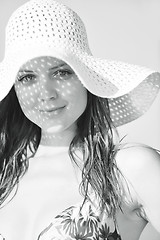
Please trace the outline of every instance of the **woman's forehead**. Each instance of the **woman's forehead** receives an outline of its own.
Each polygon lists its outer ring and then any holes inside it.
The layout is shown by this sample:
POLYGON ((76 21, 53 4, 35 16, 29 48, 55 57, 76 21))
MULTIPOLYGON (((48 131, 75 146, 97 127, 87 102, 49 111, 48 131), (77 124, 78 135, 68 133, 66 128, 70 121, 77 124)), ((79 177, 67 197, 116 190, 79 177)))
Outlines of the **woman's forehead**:
POLYGON ((63 61, 54 57, 48 56, 40 56, 42 57, 38 57, 31 59, 25 63, 20 67, 20 70, 37 70, 37 66, 38 68, 39 69, 47 68, 48 69, 61 66, 64 65, 68 65, 63 61))

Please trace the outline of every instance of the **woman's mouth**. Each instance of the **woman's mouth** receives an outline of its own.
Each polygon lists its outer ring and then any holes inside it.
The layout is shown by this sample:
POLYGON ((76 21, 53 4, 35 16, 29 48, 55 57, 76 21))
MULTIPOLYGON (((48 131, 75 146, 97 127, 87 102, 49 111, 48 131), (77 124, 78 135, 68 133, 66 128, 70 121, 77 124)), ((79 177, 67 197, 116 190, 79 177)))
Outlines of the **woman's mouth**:
POLYGON ((49 108, 38 110, 41 112, 51 113, 54 112, 56 113, 57 111, 57 113, 66 107, 64 105, 63 107, 49 108))

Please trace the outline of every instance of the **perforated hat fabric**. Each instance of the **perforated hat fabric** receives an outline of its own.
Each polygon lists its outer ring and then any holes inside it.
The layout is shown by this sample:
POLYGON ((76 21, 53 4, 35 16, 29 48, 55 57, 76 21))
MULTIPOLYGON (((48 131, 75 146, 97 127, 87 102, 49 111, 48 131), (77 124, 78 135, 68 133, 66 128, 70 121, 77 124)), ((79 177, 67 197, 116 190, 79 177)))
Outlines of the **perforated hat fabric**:
POLYGON ((13 85, 20 67, 26 62, 31 59, 42 56, 50 56, 61 59, 69 65, 74 71, 86 89, 95 95, 109 99, 111 114, 115 126, 119 126, 131 121, 141 116, 150 106, 159 92, 160 84, 160 73, 147 68, 121 62, 97 58, 93 56, 89 48, 85 27, 82 21, 78 15, 68 7, 53 0, 30 0, 15 11, 10 18, 6 28, 6 33, 5 56, 3 61, 0 65, 0 101, 6 96, 13 85))

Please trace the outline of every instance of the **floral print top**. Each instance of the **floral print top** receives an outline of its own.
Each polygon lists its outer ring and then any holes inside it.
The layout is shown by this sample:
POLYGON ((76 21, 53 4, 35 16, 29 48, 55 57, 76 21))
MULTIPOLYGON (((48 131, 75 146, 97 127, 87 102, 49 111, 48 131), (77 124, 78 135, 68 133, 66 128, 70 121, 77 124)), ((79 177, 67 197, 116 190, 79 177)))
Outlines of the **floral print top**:
POLYGON ((46 229, 39 235, 38 240, 122 240, 119 234, 116 226, 113 220, 107 217, 105 213, 101 214, 90 202, 85 202, 85 204, 81 210, 81 205, 72 206, 65 210, 60 214, 56 216, 46 229))

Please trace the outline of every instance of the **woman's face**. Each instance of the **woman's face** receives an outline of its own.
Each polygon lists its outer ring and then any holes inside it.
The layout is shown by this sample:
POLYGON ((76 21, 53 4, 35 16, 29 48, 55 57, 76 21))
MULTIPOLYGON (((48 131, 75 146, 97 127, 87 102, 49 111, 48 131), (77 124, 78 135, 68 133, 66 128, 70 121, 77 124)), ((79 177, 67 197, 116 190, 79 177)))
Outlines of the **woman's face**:
POLYGON ((23 111, 27 118, 33 122, 41 128, 45 132, 57 132, 66 130, 76 126, 76 121, 81 115, 84 111, 86 107, 87 101, 87 90, 84 88, 74 72, 66 63, 61 60, 51 57, 39 57, 29 61, 22 66, 19 71, 17 77, 15 84, 15 90, 20 104, 23 111))

